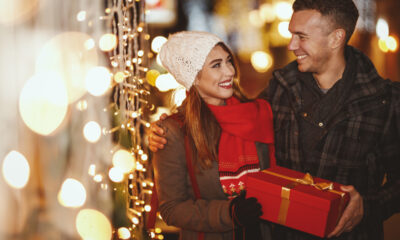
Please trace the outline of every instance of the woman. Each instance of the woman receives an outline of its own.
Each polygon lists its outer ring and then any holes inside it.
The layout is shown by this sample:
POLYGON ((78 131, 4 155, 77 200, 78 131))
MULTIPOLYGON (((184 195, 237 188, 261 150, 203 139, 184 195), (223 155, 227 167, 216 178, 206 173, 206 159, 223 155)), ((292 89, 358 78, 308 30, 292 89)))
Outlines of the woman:
POLYGON ((155 178, 160 205, 159 209, 164 221, 181 229, 180 239, 244 239, 269 239, 269 228, 266 222, 260 222, 261 207, 255 198, 245 198, 246 181, 248 173, 269 167, 269 156, 268 151, 273 145, 272 113, 269 104, 263 100, 249 101, 241 94, 238 83, 238 68, 228 47, 215 35, 203 32, 186 32, 171 35, 160 51, 160 58, 163 65, 187 91, 187 96, 177 113, 159 124, 165 131, 168 142, 163 149, 156 152, 153 157, 155 172, 155 178))

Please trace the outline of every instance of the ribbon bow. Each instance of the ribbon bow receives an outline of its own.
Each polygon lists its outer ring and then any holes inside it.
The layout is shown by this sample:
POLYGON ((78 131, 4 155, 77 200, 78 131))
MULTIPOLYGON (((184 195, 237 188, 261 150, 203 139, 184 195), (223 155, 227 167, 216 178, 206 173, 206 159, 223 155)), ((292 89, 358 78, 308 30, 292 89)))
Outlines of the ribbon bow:
POLYGON ((314 183, 314 180, 310 173, 306 173, 304 177, 301 179, 296 179, 296 183, 297 182, 304 185, 310 185, 320 190, 333 190, 333 184, 331 181, 330 183, 326 182, 314 183))
POLYGON ((319 190, 327 191, 344 196, 344 193, 333 189, 333 183, 331 182, 326 182, 314 183, 314 180, 310 173, 306 173, 303 178, 294 178, 290 177, 274 172, 267 170, 263 170, 262 172, 278 177, 286 179, 296 183, 312 186, 319 190))

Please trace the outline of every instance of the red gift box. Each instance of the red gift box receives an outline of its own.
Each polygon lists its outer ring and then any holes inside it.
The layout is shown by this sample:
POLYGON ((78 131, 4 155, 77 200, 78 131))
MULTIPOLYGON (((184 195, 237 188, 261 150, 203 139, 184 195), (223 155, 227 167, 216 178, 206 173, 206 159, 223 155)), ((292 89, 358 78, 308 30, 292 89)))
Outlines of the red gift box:
POLYGON ((349 200, 348 193, 340 191, 340 184, 334 183, 318 178, 313 179, 310 175, 277 166, 260 172, 248 174, 247 191, 246 197, 256 197, 261 204, 263 213, 260 218, 321 237, 325 237, 335 228, 342 213, 349 200))

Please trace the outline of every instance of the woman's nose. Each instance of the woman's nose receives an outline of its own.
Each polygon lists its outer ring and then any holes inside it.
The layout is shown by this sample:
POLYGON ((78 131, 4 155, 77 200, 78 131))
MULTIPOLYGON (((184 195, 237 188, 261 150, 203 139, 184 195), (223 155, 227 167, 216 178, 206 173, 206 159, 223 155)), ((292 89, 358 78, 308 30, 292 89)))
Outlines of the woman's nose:
POLYGON ((235 67, 234 69, 233 65, 229 64, 227 64, 225 70, 225 74, 229 76, 233 76, 232 77, 235 75, 235 67))

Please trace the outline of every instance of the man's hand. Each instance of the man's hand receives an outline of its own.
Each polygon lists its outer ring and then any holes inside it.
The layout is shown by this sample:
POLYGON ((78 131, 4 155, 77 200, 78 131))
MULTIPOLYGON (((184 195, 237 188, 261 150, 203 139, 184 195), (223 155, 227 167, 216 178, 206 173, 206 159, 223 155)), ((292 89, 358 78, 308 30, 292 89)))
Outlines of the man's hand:
POLYGON ((357 192, 353 186, 349 185, 350 186, 342 186, 341 189, 342 191, 349 192, 350 196, 350 200, 341 217, 338 224, 335 228, 328 236, 328 238, 341 235, 344 232, 349 232, 360 222, 364 215, 363 200, 362 196, 357 192))
MULTIPOLYGON (((159 148, 160 149, 163 149, 165 144, 167 143, 167 141, 165 137, 163 137, 165 133, 163 129, 157 125, 158 120, 157 122, 155 122, 151 123, 150 129, 148 133, 148 135, 149 149, 153 152, 157 152, 159 148)), ((164 113, 164 114, 161 115, 159 121, 165 120, 168 116, 168 115, 164 113)))

